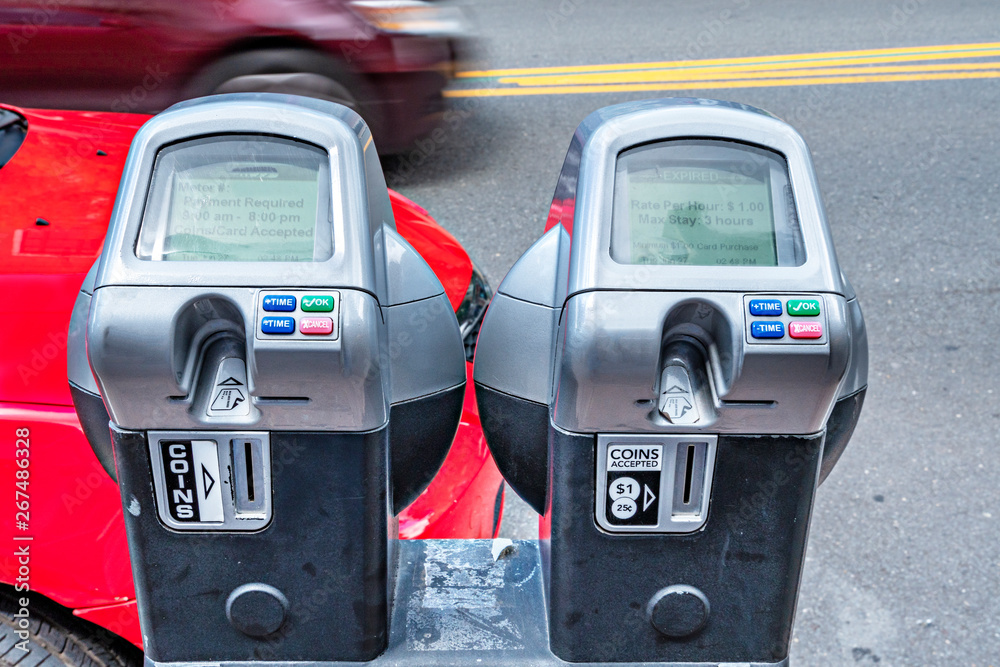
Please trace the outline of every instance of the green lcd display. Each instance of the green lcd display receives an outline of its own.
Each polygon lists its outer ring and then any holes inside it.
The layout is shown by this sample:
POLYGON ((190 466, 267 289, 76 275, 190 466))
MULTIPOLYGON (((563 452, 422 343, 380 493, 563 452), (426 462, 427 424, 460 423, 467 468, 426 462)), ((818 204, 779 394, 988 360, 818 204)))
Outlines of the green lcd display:
POLYGON ((312 261, 318 193, 317 172, 303 167, 277 163, 259 163, 249 173, 240 171, 240 163, 221 163, 193 169, 174 175, 163 258, 175 260, 208 259, 242 261, 284 260, 289 261, 312 261))
POLYGON ((140 258, 164 261, 317 261, 330 257, 329 204, 329 169, 325 151, 307 144, 269 137, 224 137, 209 141, 202 139, 166 149, 157 160, 137 251, 140 258))
POLYGON ((628 264, 763 267, 780 265, 776 230, 776 209, 786 210, 783 199, 776 207, 776 194, 784 195, 788 177, 782 160, 766 151, 718 141, 676 141, 626 151, 619 157, 616 178, 611 256, 618 262, 628 264))

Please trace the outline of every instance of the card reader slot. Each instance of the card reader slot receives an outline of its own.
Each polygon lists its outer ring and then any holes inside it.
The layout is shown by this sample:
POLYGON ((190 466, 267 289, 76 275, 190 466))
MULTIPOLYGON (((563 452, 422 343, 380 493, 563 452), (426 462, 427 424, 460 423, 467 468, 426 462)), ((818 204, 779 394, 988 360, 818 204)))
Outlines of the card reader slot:
POLYGON ((308 405, 312 400, 308 397, 258 397, 254 399, 254 404, 259 406, 272 405, 308 405))

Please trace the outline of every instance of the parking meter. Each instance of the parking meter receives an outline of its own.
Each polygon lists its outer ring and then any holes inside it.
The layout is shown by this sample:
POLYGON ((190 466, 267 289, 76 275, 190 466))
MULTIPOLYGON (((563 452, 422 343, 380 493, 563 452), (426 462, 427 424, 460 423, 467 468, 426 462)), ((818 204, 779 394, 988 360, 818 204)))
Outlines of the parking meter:
POLYGON ((807 147, 795 130, 766 112, 743 105, 706 100, 680 99, 628 103, 596 111, 579 126, 566 157, 551 210, 549 231, 511 268, 487 311, 477 345, 474 376, 483 429, 505 480, 542 516, 549 646, 555 657, 569 662, 772 663, 786 660, 813 499, 824 465, 831 468, 854 430, 867 385, 867 337, 857 297, 838 264, 807 147))
MULTIPOLYGON (((145 652, 153 662, 371 660, 385 649, 394 587, 396 515, 426 487, 448 451, 460 418, 465 382, 464 349, 458 325, 442 286, 424 261, 395 230, 386 185, 368 127, 357 114, 339 105, 305 98, 253 94, 220 96, 179 104, 146 123, 132 142, 102 256, 80 295, 75 319, 88 321, 85 343, 93 378, 80 358, 84 341, 75 336, 70 355, 71 381, 83 421, 111 421, 111 446, 122 497, 145 652)), ((102 461, 110 460, 99 424, 88 431, 102 461)))

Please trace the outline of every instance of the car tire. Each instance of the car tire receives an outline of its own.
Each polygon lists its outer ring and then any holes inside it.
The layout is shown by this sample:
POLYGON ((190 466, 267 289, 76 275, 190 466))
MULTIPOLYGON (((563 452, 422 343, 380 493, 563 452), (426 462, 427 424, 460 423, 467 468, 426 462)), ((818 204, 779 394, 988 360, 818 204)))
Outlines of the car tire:
POLYGON ((193 79, 188 88, 188 97, 240 92, 266 92, 301 95, 335 102, 348 107, 362 115, 375 135, 381 130, 381 119, 374 103, 374 94, 368 83, 334 58, 324 54, 304 49, 272 49, 246 52, 224 57, 207 67, 193 79))
POLYGON ((30 665, 38 667, 140 667, 143 663, 142 652, 136 647, 98 626, 73 616, 71 612, 32 594, 28 608, 27 628, 22 628, 16 615, 20 608, 16 600, 24 595, 5 589, 0 591, 0 665, 30 665), (17 634, 17 630, 28 630, 27 643, 17 634))

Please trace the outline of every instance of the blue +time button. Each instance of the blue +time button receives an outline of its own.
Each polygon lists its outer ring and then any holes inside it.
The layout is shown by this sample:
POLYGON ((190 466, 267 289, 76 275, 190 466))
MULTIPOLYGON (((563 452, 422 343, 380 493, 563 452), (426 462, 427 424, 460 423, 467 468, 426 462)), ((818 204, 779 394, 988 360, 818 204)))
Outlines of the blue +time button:
POLYGON ((784 337, 784 324, 779 321, 755 321, 751 323, 751 334, 753 338, 760 339, 776 339, 784 337))
POLYGON ((752 316, 779 316, 783 314, 782 300, 778 299, 754 299, 749 302, 749 311, 752 316))
POLYGON ((261 333, 268 334, 291 334, 295 332, 296 326, 294 317, 276 316, 268 316, 261 319, 261 333))
POLYGON ((294 311, 296 307, 296 297, 292 295, 282 294, 270 294, 264 296, 262 302, 263 310, 271 312, 279 311, 290 312, 294 311))

